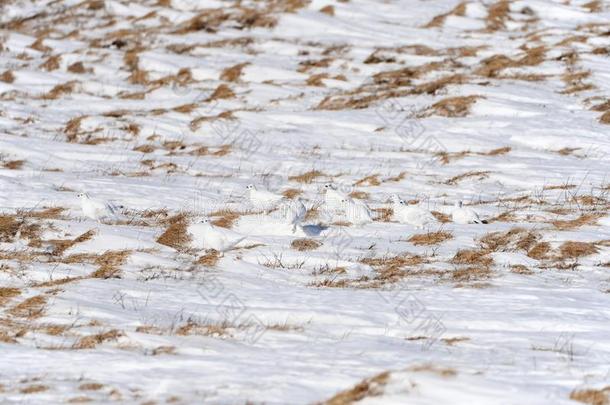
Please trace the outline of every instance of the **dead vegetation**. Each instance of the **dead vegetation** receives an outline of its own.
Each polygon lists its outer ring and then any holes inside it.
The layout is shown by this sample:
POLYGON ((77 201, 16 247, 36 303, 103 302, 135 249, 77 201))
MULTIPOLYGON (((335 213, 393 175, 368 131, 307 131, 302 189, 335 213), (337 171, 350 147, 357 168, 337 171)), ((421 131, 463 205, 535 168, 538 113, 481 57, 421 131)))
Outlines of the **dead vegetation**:
POLYGON ((314 250, 323 245, 319 242, 313 239, 296 239, 291 242, 291 247, 296 250, 299 251, 307 251, 314 250))
POLYGON ((113 329, 108 331, 95 334, 83 337, 73 344, 72 348, 76 350, 89 349, 94 349, 99 345, 109 341, 116 341, 125 334, 117 329, 113 329))
POLYGON ((165 231, 156 239, 158 243, 171 247, 177 250, 182 250, 187 249, 192 237, 189 235, 187 230, 188 226, 188 219, 186 215, 181 213, 169 218, 165 221, 169 224, 165 231))
POLYGON ((415 245, 435 245, 443 242, 452 238, 454 236, 450 232, 442 231, 437 231, 435 232, 429 232, 422 234, 417 234, 410 237, 410 238, 407 240, 415 245))
POLYGON ((299 175, 290 176, 287 178, 291 181, 295 181, 299 183, 309 184, 313 182, 316 178, 323 177, 326 175, 317 170, 312 170, 299 175))
POLYGON ((29 298, 23 301, 17 305, 11 308, 8 312, 10 315, 21 318, 31 319, 41 317, 45 309, 47 302, 47 298, 42 295, 38 295, 29 298))
POLYGON ((586 389, 576 389, 570 393, 570 399, 576 401, 586 404, 593 405, 606 405, 610 404, 610 385, 600 389, 594 389, 590 388, 586 389))
POLYGON ((581 215, 577 218, 570 220, 557 220, 551 222, 554 227, 559 230, 571 230, 579 228, 583 226, 596 225, 597 221, 601 216, 600 214, 592 213, 586 213, 581 215))
POLYGON ((472 106, 477 100, 482 98, 482 96, 470 95, 472 96, 464 96, 450 97, 434 103, 428 110, 427 114, 430 115, 435 114, 444 117, 452 118, 459 117, 464 117, 468 115, 472 106))
POLYGON ((390 378, 390 373, 386 371, 375 376, 364 380, 359 383, 352 388, 338 393, 331 398, 323 402, 323 405, 349 405, 360 401, 368 397, 374 397, 382 394, 385 386, 388 382, 390 378))
POLYGON ((96 231, 92 229, 84 233, 73 239, 63 240, 54 240, 50 241, 54 247, 52 253, 53 256, 61 256, 67 250, 73 246, 77 244, 82 243, 91 239, 96 235, 96 231))
POLYGON ((598 253, 598 249, 594 243, 585 242, 565 241, 559 248, 561 255, 561 259, 574 259, 593 254, 598 253))
POLYGON ((131 253, 131 250, 123 250, 119 251, 108 251, 103 253, 96 258, 94 263, 100 267, 89 276, 89 277, 106 279, 111 278, 120 278, 120 267, 126 260, 131 253))

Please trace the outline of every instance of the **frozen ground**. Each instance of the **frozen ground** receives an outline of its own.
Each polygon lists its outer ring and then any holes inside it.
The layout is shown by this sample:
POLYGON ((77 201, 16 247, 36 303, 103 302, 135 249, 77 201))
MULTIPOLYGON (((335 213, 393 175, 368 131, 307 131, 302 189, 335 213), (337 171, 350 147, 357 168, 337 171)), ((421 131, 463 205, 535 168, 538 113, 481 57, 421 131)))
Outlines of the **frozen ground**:
POLYGON ((0 2, 0 404, 16 403, 347 404, 359 401, 378 404, 576 404, 608 404, 610 392, 610 158, 610 5, 604 1, 377 1, 359 0, 234 2, 182 0, 138 1, 9 1, 0 2), (305 201, 309 211, 304 228, 296 231, 245 202, 246 185, 250 184, 305 201), (376 220, 361 227, 326 215, 320 203, 327 181, 373 208, 376 220), (221 256, 188 241, 188 222, 203 215, 247 238, 221 256), (392 221, 389 198, 394 193, 433 211, 439 222, 420 229, 392 221), (122 205, 122 218, 97 222, 83 216, 76 194, 81 192, 122 205), (458 199, 477 211, 489 224, 456 224, 447 216, 458 199))

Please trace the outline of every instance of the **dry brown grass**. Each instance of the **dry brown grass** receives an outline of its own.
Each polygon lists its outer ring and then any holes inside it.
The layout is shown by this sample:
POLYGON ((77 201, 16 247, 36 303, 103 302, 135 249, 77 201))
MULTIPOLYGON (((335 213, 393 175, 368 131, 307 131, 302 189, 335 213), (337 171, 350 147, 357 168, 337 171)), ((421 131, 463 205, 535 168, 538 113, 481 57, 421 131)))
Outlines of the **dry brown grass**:
POLYGON ((565 241, 559 248, 561 255, 562 260, 565 258, 572 259, 593 254, 598 253, 598 249, 594 243, 581 242, 571 241, 565 241))
POLYGON ((211 267, 217 266, 216 265, 220 259, 220 253, 214 250, 210 250, 209 252, 206 252, 206 254, 198 258, 198 259, 195 263, 201 265, 211 267))
POLYGON ((451 346, 456 345, 454 344, 458 343, 471 340, 467 337, 453 337, 451 338, 442 338, 441 341, 443 341, 446 345, 451 346))
POLYGON ((492 232, 485 235, 480 238, 479 241, 483 250, 492 252, 503 251, 516 251, 521 250, 528 251, 533 248, 541 237, 541 235, 534 231, 516 227, 504 232, 492 232))
POLYGON ((302 190, 297 189, 293 188, 291 188, 284 190, 282 193, 283 196, 288 199, 294 199, 303 193, 302 190))
POLYGON ((220 80, 231 82, 238 81, 241 75, 244 68, 250 64, 248 63, 241 63, 236 65, 226 68, 221 72, 220 76, 220 80))
POLYGON ((610 111, 608 111, 606 112, 600 116, 599 121, 599 122, 603 124, 607 124, 610 125, 610 111))
POLYGON ((504 29, 506 20, 510 19, 509 14, 510 10, 509 8, 510 0, 501 0, 493 4, 488 7, 488 15, 486 19, 486 29, 488 32, 492 32, 504 29))
POLYGON ((433 245, 441 243, 452 238, 454 236, 450 232, 442 231, 438 231, 436 232, 428 232, 424 234, 417 234, 410 237, 410 238, 407 240, 415 245, 433 245))
POLYGON ((97 383, 82 383, 78 388, 79 390, 88 391, 96 391, 101 389, 105 386, 103 384, 97 383))
POLYGON ((493 259, 489 255, 490 251, 484 250, 462 249, 464 250, 458 250, 454 256, 451 260, 451 263, 455 264, 464 265, 472 265, 489 266, 493 264, 493 259))
POLYGON ((457 175, 445 181, 444 184, 451 185, 455 185, 465 179, 470 178, 476 177, 479 181, 480 180, 487 178, 490 172, 488 171, 470 171, 459 175, 457 175))
POLYGON ((201 324, 189 321, 184 325, 178 328, 175 333, 180 336, 196 335, 214 337, 220 337, 231 336, 229 329, 233 326, 227 322, 205 324, 201 324))
POLYGON ((21 292, 18 288, 6 287, 0 287, 0 305, 4 305, 8 300, 21 294, 21 292))
POLYGON ((7 83, 13 83, 16 78, 12 71, 11 70, 7 70, 0 74, 0 81, 7 83))
POLYGON ((217 211, 210 214, 211 217, 219 216, 219 218, 214 219, 212 222, 213 225, 229 229, 233 227, 235 223, 240 217, 242 213, 230 210, 220 210, 222 211, 217 211))
POLYGON ((50 388, 46 386, 41 384, 33 384, 35 385, 30 385, 26 387, 20 389, 19 392, 23 394, 33 394, 42 392, 46 391, 50 388))
POLYGON ((527 256, 537 260, 545 259, 548 258, 548 255, 551 250, 551 245, 547 242, 541 242, 536 244, 527 252, 527 256))
POLYGON ((289 176, 288 179, 291 181, 295 181, 299 183, 303 183, 308 184, 312 183, 316 178, 322 177, 326 176, 323 173, 317 170, 312 170, 302 174, 293 176, 289 176))
POLYGON ((554 225, 556 229, 563 230, 570 230, 578 228, 583 226, 590 225, 596 225, 598 219, 603 215, 590 213, 586 213, 575 219, 571 220, 558 220, 550 222, 554 225))
POLYGON ((44 94, 42 98, 46 100, 53 100, 57 99, 66 94, 69 94, 75 91, 79 83, 78 81, 70 81, 65 83, 54 86, 49 92, 44 94))
POLYGON ((116 329, 113 329, 109 331, 83 337, 78 340, 71 348, 78 350, 85 349, 92 349, 101 344, 108 341, 115 341, 120 337, 124 336, 124 333, 116 329))
POLYGON ((296 239, 291 242, 291 247, 296 250, 299 251, 307 251, 314 250, 321 246, 322 244, 316 240, 303 238, 301 239, 296 239))
POLYGON ((457 117, 464 117, 468 115, 472 106, 478 99, 482 98, 482 96, 474 95, 464 96, 449 97, 433 104, 428 110, 428 115, 435 114, 444 117, 454 118, 457 117))
POLYGON ((377 274, 372 281, 371 286, 379 286, 388 283, 392 283, 398 281, 407 275, 406 269, 422 264, 425 260, 421 256, 406 254, 401 255, 381 257, 382 258, 365 258, 361 260, 361 263, 366 264, 374 268, 377 274))
POLYGON ((21 169, 25 162, 25 160, 10 160, 12 161, 7 161, 1 162, 2 167, 11 170, 17 170, 21 169))
POLYGON ((66 250, 75 245, 89 240, 95 237, 96 231, 92 229, 84 233, 73 239, 63 240, 53 240, 49 241, 54 247, 52 254, 54 256, 61 256, 66 250))
POLYGON ((349 197, 357 199, 365 200, 369 198, 369 193, 362 191, 352 191, 349 195, 349 197))
POLYGON ((235 93, 230 89, 230 87, 225 84, 220 84, 208 99, 207 101, 210 101, 222 99, 230 99, 235 97, 235 93))
POLYGON ((67 70, 72 73, 78 74, 82 74, 90 72, 92 72, 92 69, 87 69, 82 62, 76 62, 68 66, 67 70))
POLYGON ((166 219, 166 221, 169 225, 163 233, 157 239, 158 243, 180 250, 186 249, 191 240, 191 236, 189 235, 187 230, 188 226, 188 219, 186 215, 181 213, 166 219))
POLYGON ((109 251, 105 252, 96 258, 95 263, 100 267, 89 276, 89 277, 106 279, 111 278, 120 278, 120 267, 126 260, 131 253, 130 249, 120 251, 109 251))
POLYGON ((535 273, 533 271, 529 269, 524 265, 516 264, 518 265, 511 265, 510 271, 513 273, 517 274, 526 275, 531 275, 535 273))
POLYGON ((589 12, 594 13, 601 12, 603 9, 601 0, 594 0, 587 3, 582 6, 583 7, 589 10, 589 12))
POLYGON ((335 15, 335 9, 332 5, 328 5, 323 7, 318 11, 325 14, 331 16, 331 17, 335 15))
POLYGON ((600 389, 583 389, 575 390, 570 393, 570 399, 576 401, 587 404, 592 405, 610 405, 610 385, 600 389))
POLYGON ((4 214, 6 215, 0 215, 0 242, 13 242, 18 235, 22 239, 29 241, 28 245, 35 247, 39 247, 41 243, 40 235, 42 231, 42 226, 38 223, 33 223, 29 221, 24 217, 18 213, 14 215, 4 214))
POLYGON ((436 16, 422 28, 430 28, 439 27, 443 25, 447 17, 452 16, 465 16, 467 2, 461 2, 449 12, 436 16))
POLYGON ((349 405, 360 401, 368 397, 374 397, 382 394, 384 387, 388 382, 390 378, 390 373, 386 371, 375 376, 364 380, 348 390, 342 391, 322 403, 324 405, 349 405))
POLYGON ((383 207, 379 208, 375 208, 371 210, 376 213, 376 215, 375 220, 381 222, 391 222, 394 213, 393 208, 389 207, 383 207))
POLYGON ((47 71, 53 71, 59 69, 60 65, 61 57, 62 56, 56 55, 49 57, 45 62, 40 65, 40 68, 47 71))
POLYGON ((452 280, 459 283, 477 281, 485 280, 490 279, 493 273, 490 268, 485 266, 469 266, 456 269, 451 274, 452 280))
POLYGON ((448 223, 452 222, 450 216, 446 214, 436 211, 431 211, 431 214, 441 223, 448 223))
POLYGON ((377 174, 372 174, 374 175, 369 175, 355 182, 354 186, 378 186, 382 183, 379 179, 379 175, 377 174))
POLYGON ((13 316, 22 318, 26 318, 31 319, 39 317, 43 314, 47 301, 46 297, 42 295, 31 297, 23 301, 9 310, 8 313, 13 316))

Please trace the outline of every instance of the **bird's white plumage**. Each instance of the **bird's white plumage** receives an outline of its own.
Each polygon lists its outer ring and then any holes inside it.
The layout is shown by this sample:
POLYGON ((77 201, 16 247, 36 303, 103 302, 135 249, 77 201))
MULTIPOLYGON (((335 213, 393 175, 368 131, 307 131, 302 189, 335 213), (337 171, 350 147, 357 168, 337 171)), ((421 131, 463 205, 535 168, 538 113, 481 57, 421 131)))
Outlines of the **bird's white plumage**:
POLYGON ((457 201, 451 213, 453 223, 464 224, 471 224, 476 223, 478 224, 485 223, 487 222, 481 219, 476 211, 469 207, 464 207, 461 201, 457 201))
POLYGON ((307 213, 307 209, 302 200, 300 198, 294 201, 287 201, 281 204, 279 208, 280 214, 282 219, 293 226, 292 231, 293 233, 296 232, 296 227, 304 220, 307 213))
POLYGON ((394 220, 400 223, 412 225, 416 227, 421 228, 428 224, 433 223, 437 221, 430 211, 417 205, 409 205, 397 195, 392 195, 393 216, 394 220))
POLYGON ((266 190, 259 190, 253 185, 251 184, 246 187, 248 195, 249 200, 252 205, 255 209, 260 209, 264 211, 268 211, 272 210, 276 208, 280 202, 285 199, 282 195, 275 194, 266 190))
POLYGON ((345 208, 344 200, 349 199, 349 197, 343 193, 337 190, 336 186, 330 183, 324 185, 325 192, 324 199, 324 207, 326 211, 333 212, 338 212, 345 208))
POLYGON ((86 193, 79 193, 77 196, 80 200, 82 212, 87 217, 98 221, 102 219, 117 219, 119 215, 119 211, 118 207, 111 203, 104 201, 92 198, 86 193))
POLYGON ((212 249, 220 252, 224 252, 233 248, 240 242, 244 240, 247 237, 230 230, 214 226, 208 218, 204 218, 193 224, 189 225, 188 232, 192 238, 192 244, 198 248, 202 248, 207 250, 212 249))
POLYGON ((355 225, 361 226, 368 223, 372 222, 373 218, 369 208, 364 202, 356 200, 350 198, 346 198, 342 200, 342 206, 345 217, 349 222, 355 225))

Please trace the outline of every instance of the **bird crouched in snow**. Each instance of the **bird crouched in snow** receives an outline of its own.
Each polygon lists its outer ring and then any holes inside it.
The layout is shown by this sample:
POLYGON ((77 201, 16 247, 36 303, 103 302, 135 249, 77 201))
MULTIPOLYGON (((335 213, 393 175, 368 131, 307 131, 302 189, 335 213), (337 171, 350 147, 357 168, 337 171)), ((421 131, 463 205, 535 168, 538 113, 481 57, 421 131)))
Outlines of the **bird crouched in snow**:
POLYGON ((208 218, 203 218, 188 227, 188 233, 191 235, 193 244, 206 250, 214 250, 223 253, 234 248, 239 243, 247 237, 227 229, 214 226, 208 218))
POLYGON ((430 211, 416 205, 409 205, 397 195, 395 193, 391 198, 393 209, 393 216, 394 220, 400 223, 413 225, 418 228, 423 228, 426 224, 437 222, 437 221, 430 211))
POLYGON ((246 186, 247 191, 249 200, 253 207, 257 209, 262 209, 266 213, 276 208, 281 201, 285 199, 282 195, 275 194, 266 190, 258 190, 252 183, 246 186))
POLYGON ((459 224, 487 224, 489 221, 481 219, 476 211, 468 207, 464 207, 462 201, 457 201, 451 213, 452 221, 459 224))
POLYGON ((343 193, 337 190, 337 187, 333 184, 327 182, 324 186, 325 191, 324 198, 324 203, 325 209, 332 212, 336 212, 342 210, 344 207, 344 202, 342 201, 349 199, 349 197, 343 193))
POLYGON ((341 202, 343 209, 344 214, 347 220, 353 224, 358 226, 362 226, 373 221, 372 215, 369 208, 364 202, 351 199, 352 198, 344 198, 341 202))
POLYGON ((281 203, 279 207, 279 214, 282 220, 292 225, 292 233, 295 233, 297 226, 300 226, 305 217, 307 213, 307 209, 301 198, 296 199, 298 200, 290 201, 286 201, 281 203))
POLYGON ((80 201, 82 211, 85 216, 98 222, 102 219, 118 219, 120 215, 119 210, 121 207, 111 203, 104 201, 92 198, 87 193, 83 192, 83 193, 76 194, 80 201))

